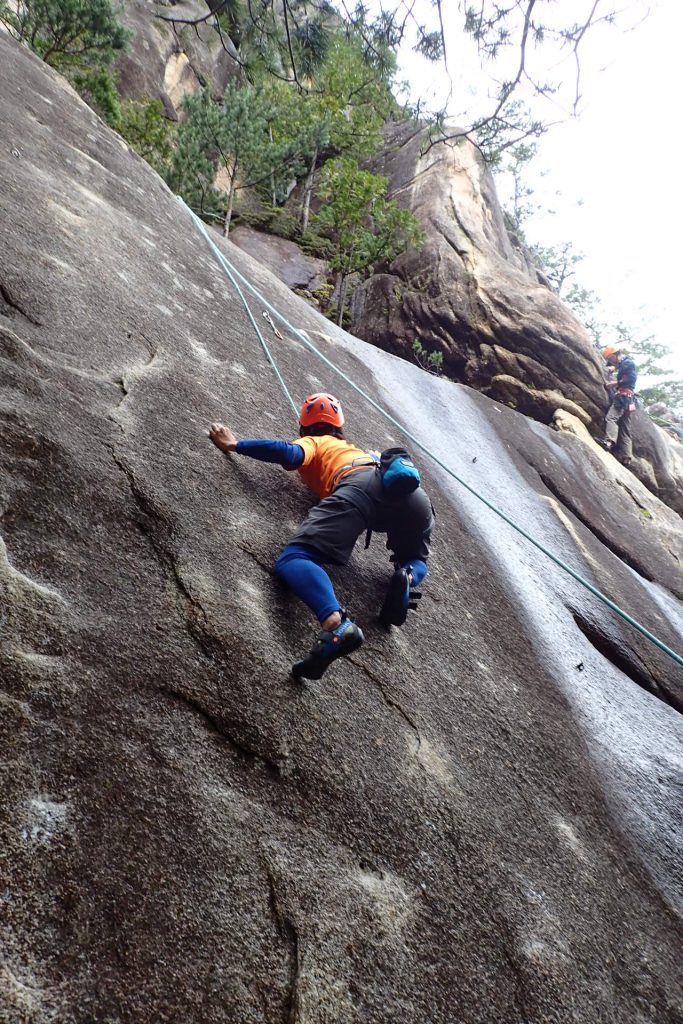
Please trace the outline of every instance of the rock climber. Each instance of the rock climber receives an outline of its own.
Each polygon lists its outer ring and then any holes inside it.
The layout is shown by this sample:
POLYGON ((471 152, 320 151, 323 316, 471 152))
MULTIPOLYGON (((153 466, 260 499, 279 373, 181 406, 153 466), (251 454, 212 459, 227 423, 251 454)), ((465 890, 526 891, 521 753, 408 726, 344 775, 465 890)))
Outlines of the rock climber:
POLYGON ((321 499, 307 515, 275 563, 275 572, 318 618, 321 628, 309 655, 292 667, 295 678, 319 679, 334 660, 355 651, 364 641, 363 631, 345 613, 323 564, 346 565, 359 535, 366 531, 385 532, 394 567, 379 617, 384 626, 401 626, 421 595, 415 590, 426 576, 429 544, 434 522, 433 506, 419 482, 419 474, 405 449, 390 449, 381 454, 365 452, 346 440, 343 432, 344 416, 340 402, 328 393, 315 393, 305 400, 300 411, 300 437, 292 443, 280 440, 238 440, 228 427, 213 422, 208 435, 218 449, 281 465, 287 470, 297 470, 304 483, 321 499))
POLYGON ((631 417, 636 408, 635 389, 637 378, 637 369, 634 361, 626 353, 623 345, 605 347, 601 352, 607 364, 616 371, 616 379, 608 381, 607 385, 611 398, 611 403, 606 415, 605 438, 599 442, 605 449, 619 455, 623 463, 627 464, 632 461, 632 446, 631 417))

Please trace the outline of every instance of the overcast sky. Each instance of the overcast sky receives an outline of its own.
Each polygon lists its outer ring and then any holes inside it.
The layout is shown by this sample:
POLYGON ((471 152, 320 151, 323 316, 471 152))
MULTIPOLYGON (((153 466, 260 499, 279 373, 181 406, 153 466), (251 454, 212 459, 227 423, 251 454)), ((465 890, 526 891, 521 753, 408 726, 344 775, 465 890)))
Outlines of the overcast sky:
MULTIPOLYGON (((578 118, 568 117, 573 96, 574 69, 571 60, 553 59, 548 74, 567 89, 555 102, 534 108, 546 120, 563 119, 540 140, 536 169, 531 179, 539 202, 557 212, 538 216, 527 228, 529 239, 545 245, 569 241, 586 257, 576 272, 579 282, 600 295, 607 318, 625 321, 675 350, 672 368, 683 377, 683 343, 677 305, 683 288, 679 242, 683 237, 683 205, 680 194, 681 168, 678 140, 682 104, 674 83, 679 80, 683 39, 683 2, 679 0, 633 0, 625 25, 630 31, 607 28, 586 34, 582 56, 582 98, 578 118)), ((450 20, 446 25, 449 64, 453 78, 453 92, 448 111, 460 122, 464 108, 471 114, 485 99, 485 84, 474 90, 474 53, 463 39, 462 19, 447 0, 450 20)), ((406 55, 401 72, 411 80, 413 95, 428 95, 427 83, 438 83, 432 93, 443 100, 449 89, 445 76, 436 76, 434 68, 406 55)), ((579 19, 583 0, 572 0, 556 6, 579 19)))

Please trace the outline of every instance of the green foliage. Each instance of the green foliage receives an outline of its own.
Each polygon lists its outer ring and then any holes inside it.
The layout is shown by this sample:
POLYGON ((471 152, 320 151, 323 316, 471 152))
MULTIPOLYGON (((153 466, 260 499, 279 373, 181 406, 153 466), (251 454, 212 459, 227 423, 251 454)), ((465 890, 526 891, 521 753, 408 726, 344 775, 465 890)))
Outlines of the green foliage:
POLYGON ((287 84, 276 80, 270 80, 261 91, 266 104, 269 139, 277 155, 277 159, 273 161, 269 178, 263 182, 261 191, 268 195, 270 202, 275 206, 285 201, 290 193, 293 183, 309 173, 319 154, 329 143, 330 127, 330 117, 316 96, 306 93, 300 95, 287 84))
MULTIPOLYGON (((683 380, 676 379, 667 381, 663 381, 653 386, 645 388, 639 390, 639 395, 646 409, 658 403, 663 403, 670 408, 683 413, 683 380)), ((668 426, 667 422, 661 424, 668 426)))
POLYGON ((71 71, 87 72, 98 66, 110 66, 118 52, 125 48, 129 34, 116 18, 120 10, 115 10, 109 0, 18 0, 16 5, 3 0, 0 4, 0 20, 18 40, 24 42, 46 62, 64 73, 71 71))
POLYGON ((617 338, 617 343, 625 346, 638 358, 639 372, 644 375, 657 376, 663 376, 669 372, 658 364, 660 360, 671 354, 671 349, 667 346, 656 342, 653 335, 642 337, 635 336, 632 328, 624 323, 620 322, 615 325, 615 331, 617 338))
POLYGON ((327 282, 322 284, 311 292, 312 296, 322 310, 328 311, 329 310, 334 290, 334 286, 327 282))
POLYGON ((346 280, 350 274, 368 275, 378 263, 389 262, 410 246, 419 248, 424 237, 413 214, 398 207, 395 202, 386 200, 387 178, 360 169, 355 160, 345 157, 325 163, 318 192, 319 197, 325 202, 313 219, 313 230, 323 237, 322 252, 338 275, 338 283, 340 291, 339 318, 340 324, 344 313, 346 280))
POLYGON ((226 33, 235 47, 239 50, 243 34, 243 26, 247 13, 246 4, 241 0, 221 0, 215 11, 216 23, 219 30, 226 33))
MULTIPOLYGON (((660 365, 660 361, 671 355, 671 349, 666 345, 656 342, 653 335, 638 337, 625 323, 618 323, 615 329, 618 343, 626 346, 637 362, 640 374, 652 377, 665 377, 672 372, 660 365)), ((658 403, 662 403, 675 410, 683 409, 683 380, 671 379, 659 381, 653 385, 639 389, 639 395, 646 409, 658 403)))
POLYGON ((117 54, 125 48, 129 35, 118 19, 119 9, 114 8, 109 0, 15 0, 0 0, 0 20, 14 37, 27 45, 47 63, 65 75, 86 100, 111 123, 116 124, 120 111, 116 81, 110 69, 117 54))
POLYGON ((227 197, 214 187, 217 167, 216 152, 207 127, 213 102, 207 92, 203 92, 185 100, 186 120, 179 125, 172 160, 164 175, 170 188, 182 197, 189 206, 203 218, 224 220, 227 206, 227 197))
POLYGON ((116 127, 124 139, 153 167, 162 174, 168 166, 173 154, 172 139, 175 132, 175 126, 164 114, 164 106, 160 100, 149 99, 141 101, 126 101, 120 105, 120 113, 116 127))
POLYGON ((307 0, 288 0, 284 3, 277 3, 272 0, 222 0, 214 8, 214 24, 220 34, 227 34, 237 51, 239 61, 249 82, 255 85, 263 84, 269 78, 296 83, 302 88, 326 58, 330 38, 339 20, 332 7, 325 2, 311 3, 307 0))
POLYGON ((334 152, 361 159, 376 152, 381 142, 380 130, 385 121, 398 111, 391 89, 395 66, 377 68, 366 60, 361 42, 354 36, 339 35, 334 37, 330 45, 327 58, 314 80, 313 89, 319 106, 328 114, 330 145, 334 152))
POLYGON ((543 136, 547 129, 541 120, 533 115, 525 102, 509 99, 499 111, 474 123, 468 135, 475 140, 487 163, 493 169, 500 168, 506 158, 504 169, 513 175, 516 193, 520 184, 518 201, 522 210, 514 229, 519 229, 522 223, 531 213, 535 213, 540 208, 535 204, 527 207, 523 205, 532 192, 525 192, 526 186, 523 180, 523 172, 536 155, 537 147, 534 140, 543 136))
POLYGON ((294 60, 289 69, 301 79, 311 79, 327 57, 330 47, 332 36, 328 23, 331 9, 323 4, 314 14, 296 23, 291 41, 294 60))
POLYGON ((183 106, 188 117, 178 130, 178 142, 167 178, 169 184, 198 212, 215 214, 224 210, 224 234, 228 234, 233 211, 235 193, 239 189, 267 182, 282 156, 282 148, 275 144, 269 131, 271 110, 266 98, 252 86, 240 87, 234 83, 229 83, 221 103, 215 103, 206 90, 188 98, 183 106), (217 173, 226 193, 227 200, 215 186, 217 173))
MULTIPOLYGON (((379 149, 382 125, 399 111, 391 90, 396 63, 394 54, 367 24, 363 32, 344 21, 326 0, 287 0, 282 9, 271 0, 224 0, 213 13, 219 31, 231 37, 248 84, 231 84, 218 107, 206 96, 186 102, 187 119, 179 129, 176 149, 166 174, 169 184, 197 209, 212 217, 223 210, 228 231, 237 189, 250 187, 261 203, 261 218, 273 231, 285 230, 290 237, 292 224, 277 213, 298 183, 303 183, 298 214, 300 235, 306 239, 317 168, 334 154, 363 159, 379 149), (228 199, 216 189, 217 178, 228 199)), ((387 223, 396 215, 386 210, 384 235, 400 226, 387 223)), ((130 130, 139 135, 137 124, 130 130)))
POLYGON ((415 360, 422 368, 436 375, 440 375, 443 370, 443 353, 435 350, 430 351, 424 347, 419 338, 416 338, 413 343, 412 348, 415 360))
POLYGON ((375 264, 393 259, 410 245, 419 246, 423 237, 413 214, 386 200, 387 178, 360 169, 355 160, 346 157, 325 163, 318 194, 324 201, 323 206, 314 219, 315 230, 327 239, 326 252, 332 268, 344 274, 372 270, 375 264))
POLYGON ((85 72, 77 71, 68 75, 74 87, 85 101, 90 106, 113 127, 117 127, 121 114, 120 100, 117 83, 117 74, 105 67, 99 67, 85 72))
POLYGON ((566 242, 555 246, 545 247, 534 245, 530 246, 533 262, 542 270, 554 291, 563 298, 574 310, 588 305, 591 293, 573 283, 568 290, 567 285, 575 275, 575 269, 584 258, 583 254, 575 251, 572 242, 566 242))

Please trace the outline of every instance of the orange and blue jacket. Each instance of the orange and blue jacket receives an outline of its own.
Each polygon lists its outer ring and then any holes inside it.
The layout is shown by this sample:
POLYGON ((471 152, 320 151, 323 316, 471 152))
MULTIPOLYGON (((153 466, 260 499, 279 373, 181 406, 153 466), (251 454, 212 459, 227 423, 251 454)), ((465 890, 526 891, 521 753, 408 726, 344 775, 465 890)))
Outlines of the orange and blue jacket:
POLYGON ((245 440, 237 443, 237 452, 262 461, 279 464, 289 470, 297 469, 304 483, 320 498, 327 497, 349 474, 378 462, 378 457, 359 448, 347 441, 330 435, 299 437, 293 443, 271 440, 245 440))

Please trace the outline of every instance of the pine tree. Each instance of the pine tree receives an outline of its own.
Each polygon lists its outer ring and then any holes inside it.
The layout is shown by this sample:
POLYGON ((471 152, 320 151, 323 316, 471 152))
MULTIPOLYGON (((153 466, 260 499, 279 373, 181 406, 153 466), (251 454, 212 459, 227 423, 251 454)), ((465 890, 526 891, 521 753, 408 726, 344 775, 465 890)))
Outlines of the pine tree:
POLYGON ((86 71, 97 65, 110 65, 117 52, 125 47, 129 34, 116 18, 121 9, 115 10, 109 0, 17 0, 15 5, 4 0, 0 4, 0 20, 19 41, 24 42, 47 63, 63 72, 70 69, 86 71))
POLYGON ((183 105, 188 118, 179 125, 173 157, 165 175, 169 187, 183 198, 190 208, 203 218, 225 220, 225 196, 215 188, 216 162, 212 157, 212 152, 205 123, 211 115, 210 107, 215 106, 208 93, 203 92, 187 99, 183 105))
POLYGON ((163 173, 168 166, 173 154, 171 140, 174 133, 174 125, 164 114, 164 106, 160 100, 150 99, 142 101, 128 100, 121 104, 121 113, 116 127, 120 135, 159 173, 163 173))
POLYGON ((314 220, 314 228, 327 240, 325 253, 333 270, 337 271, 338 323, 342 324, 346 300, 348 276, 357 273, 366 276, 378 263, 389 262, 410 246, 419 247, 424 239, 414 214, 398 207, 395 202, 386 200, 388 179, 360 169, 356 161, 349 158, 342 158, 324 165, 319 195, 325 202, 314 220))
POLYGON ((0 20, 14 37, 27 45, 47 63, 65 75, 90 104, 113 124, 119 116, 119 101, 115 78, 110 69, 118 53, 125 48, 130 34, 117 19, 121 9, 115 9, 109 0, 6 0, 0 0, 0 20))
POLYGON ((178 144, 167 180, 200 214, 214 215, 222 209, 224 235, 228 238, 237 189, 267 185, 275 169, 283 158, 283 147, 274 142, 270 128, 272 111, 267 99, 261 91, 251 86, 240 87, 230 82, 220 103, 214 102, 206 90, 186 99, 184 106, 187 118, 178 131, 178 144))

